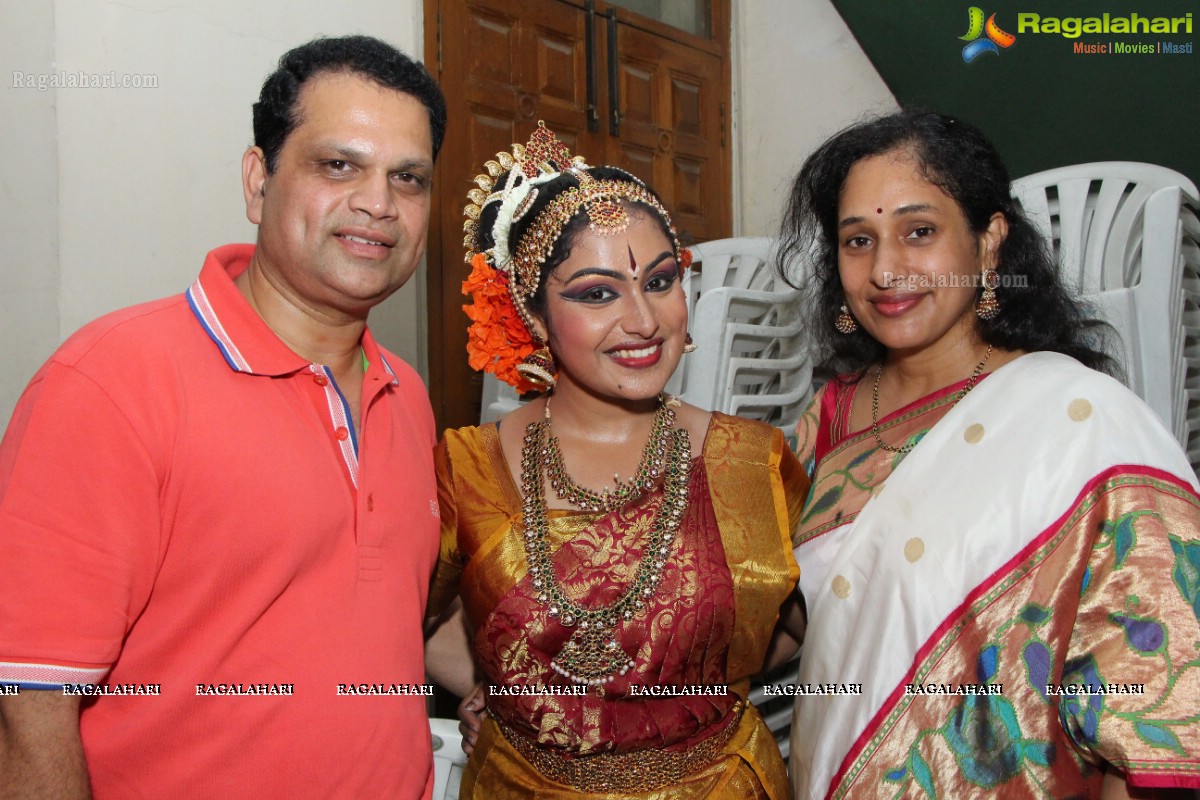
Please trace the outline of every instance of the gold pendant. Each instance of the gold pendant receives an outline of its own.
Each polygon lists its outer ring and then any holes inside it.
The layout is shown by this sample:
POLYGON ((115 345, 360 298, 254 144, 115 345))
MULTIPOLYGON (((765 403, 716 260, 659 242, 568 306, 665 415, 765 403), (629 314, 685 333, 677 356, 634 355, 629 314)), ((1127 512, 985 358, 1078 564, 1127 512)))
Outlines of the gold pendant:
POLYGON ((589 685, 600 685, 610 682, 618 675, 624 675, 635 663, 620 647, 611 628, 594 623, 581 622, 558 655, 550 664, 553 669, 574 683, 589 685))

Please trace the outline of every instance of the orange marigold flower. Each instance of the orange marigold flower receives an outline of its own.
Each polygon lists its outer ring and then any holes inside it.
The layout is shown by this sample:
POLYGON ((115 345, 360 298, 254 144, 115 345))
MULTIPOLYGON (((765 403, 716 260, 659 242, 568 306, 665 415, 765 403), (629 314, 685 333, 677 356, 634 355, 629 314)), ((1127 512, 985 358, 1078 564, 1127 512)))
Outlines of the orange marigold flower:
POLYGON ((473 304, 462 306, 463 310, 472 322, 468 329, 467 351, 472 369, 491 372, 523 393, 535 390, 536 386, 525 379, 516 370, 516 366, 536 349, 534 340, 517 313, 504 276, 489 265, 484 255, 476 254, 472 260, 472 272, 462 285, 462 292, 472 296, 473 304))

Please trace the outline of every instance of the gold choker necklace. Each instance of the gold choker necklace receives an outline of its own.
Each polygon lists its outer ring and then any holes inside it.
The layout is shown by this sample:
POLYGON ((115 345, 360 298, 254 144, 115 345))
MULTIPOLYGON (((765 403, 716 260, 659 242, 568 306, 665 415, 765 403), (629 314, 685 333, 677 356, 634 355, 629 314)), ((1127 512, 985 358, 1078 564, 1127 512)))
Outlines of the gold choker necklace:
POLYGON ((550 421, 546 419, 531 423, 526 427, 521 462, 521 480, 524 497, 523 510, 524 546, 536 599, 548 608, 549 616, 574 632, 551 664, 552 669, 576 684, 602 685, 627 672, 635 664, 616 641, 616 626, 643 610, 657 588, 687 508, 691 460, 690 438, 687 430, 667 425, 665 432, 663 495, 632 581, 624 593, 612 604, 596 608, 587 608, 568 598, 557 577, 551 557, 542 465, 550 466, 550 421))
MULTIPOLYGON (((899 447, 889 445, 883 441, 880 435, 878 422, 879 406, 878 401, 879 385, 883 366, 881 362, 877 367, 875 375, 872 396, 872 432, 879 447, 890 452, 904 454, 910 452, 918 441, 911 441, 899 447)), ((960 401, 973 389, 993 351, 993 346, 989 345, 983 357, 976 365, 966 384, 954 399, 952 406, 960 401)))
POLYGON ((665 468, 670 433, 674 425, 676 415, 665 395, 661 395, 655 412, 650 435, 643 452, 641 461, 632 479, 626 483, 614 472, 615 488, 596 492, 581 486, 572 479, 566 469, 558 440, 551 433, 550 397, 545 398, 544 419, 547 432, 546 472, 557 496, 584 510, 610 512, 635 499, 651 489, 665 468))

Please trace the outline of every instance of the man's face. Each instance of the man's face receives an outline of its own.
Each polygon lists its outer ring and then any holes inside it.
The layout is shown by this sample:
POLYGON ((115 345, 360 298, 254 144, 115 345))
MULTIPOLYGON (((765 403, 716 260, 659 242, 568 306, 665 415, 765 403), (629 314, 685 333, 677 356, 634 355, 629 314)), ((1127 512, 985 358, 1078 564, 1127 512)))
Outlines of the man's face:
POLYGON ((316 75, 305 84, 297 101, 298 123, 281 148, 275 173, 267 175, 261 149, 251 148, 243 159, 243 174, 249 219, 260 226, 255 262, 274 289, 307 313, 333 318, 360 317, 407 281, 425 251, 433 169, 432 139, 427 109, 413 96, 381 86, 351 72, 316 75))

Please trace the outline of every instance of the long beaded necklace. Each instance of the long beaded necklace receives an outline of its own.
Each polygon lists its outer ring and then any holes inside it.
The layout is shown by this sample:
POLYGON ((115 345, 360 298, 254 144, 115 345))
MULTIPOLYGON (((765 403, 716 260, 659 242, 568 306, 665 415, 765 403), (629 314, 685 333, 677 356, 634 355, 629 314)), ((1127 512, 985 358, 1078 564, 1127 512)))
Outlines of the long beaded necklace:
MULTIPOLYGON (((883 366, 881 362, 876 369, 872 394, 872 432, 879 447, 890 452, 905 454, 911 451, 918 442, 912 441, 899 447, 890 446, 882 440, 879 430, 878 417, 879 410, 878 401, 879 384, 883 366)), ((952 406, 958 403, 973 389, 984 369, 994 347, 989 345, 982 359, 975 367, 965 386, 959 392, 953 401, 952 406)))
MULTIPOLYGON (((626 673, 635 663, 615 639, 615 627, 644 609, 646 602, 656 591, 687 507, 690 472, 690 439, 686 429, 669 426, 666 431, 663 496, 631 583, 621 597, 607 606, 587 608, 567 597, 554 569, 549 546, 549 531, 542 466, 546 462, 548 472, 553 466, 550 453, 552 439, 550 418, 530 423, 526 429, 521 458, 525 550, 536 599, 548 608, 548 615, 574 631, 551 665, 555 671, 576 684, 603 685, 626 673)), ((646 461, 655 439, 653 434, 647 445, 646 461)), ((669 418, 673 423, 675 413, 671 411, 669 418)))
MULTIPOLYGON (((584 510, 610 512, 632 501, 651 488, 665 467, 670 436, 676 417, 675 410, 661 397, 660 403, 655 412, 650 435, 640 463, 632 479, 625 483, 618 474, 614 474, 615 488, 597 492, 578 485, 567 472, 557 437, 548 434, 546 450, 547 474, 558 497, 584 510)), ((546 397, 544 417, 548 428, 550 419, 550 397, 546 397)))

